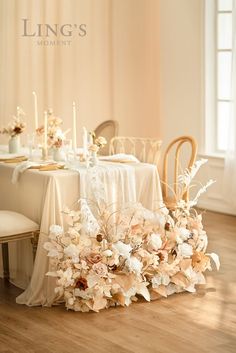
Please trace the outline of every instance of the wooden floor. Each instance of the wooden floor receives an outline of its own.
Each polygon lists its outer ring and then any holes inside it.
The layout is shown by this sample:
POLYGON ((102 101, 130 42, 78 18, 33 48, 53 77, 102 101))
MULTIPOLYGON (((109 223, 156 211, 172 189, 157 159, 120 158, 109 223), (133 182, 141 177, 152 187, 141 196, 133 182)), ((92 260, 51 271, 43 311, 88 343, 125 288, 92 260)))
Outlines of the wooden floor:
POLYGON ((11 285, 7 285, 0 281, 0 353, 25 353, 29 352, 46 353, 52 352, 57 353, 129 353, 133 352, 138 353, 154 352, 167 353, 236 353, 236 217, 228 216, 209 212, 204 217, 204 223, 209 236, 209 252, 213 251, 219 253, 221 260, 221 267, 220 272, 212 272, 207 275, 207 285, 203 287, 195 294, 186 293, 174 295, 168 298, 149 303, 145 302, 136 303, 128 308, 112 308, 99 313, 83 313, 67 312, 63 306, 50 308, 30 307, 15 304, 15 297, 21 291, 11 285))

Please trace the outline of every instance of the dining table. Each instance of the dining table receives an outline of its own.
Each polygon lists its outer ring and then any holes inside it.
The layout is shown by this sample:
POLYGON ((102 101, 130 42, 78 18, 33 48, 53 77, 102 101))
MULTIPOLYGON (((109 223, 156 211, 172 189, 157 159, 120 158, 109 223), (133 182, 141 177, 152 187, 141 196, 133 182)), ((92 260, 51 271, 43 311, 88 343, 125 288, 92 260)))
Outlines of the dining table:
MULTIPOLYGON (((53 170, 26 169, 13 180, 16 170, 22 162, 18 163, 10 163, 0 162, 0 209, 18 212, 38 223, 40 227, 39 239, 35 261, 33 263, 33 255, 30 240, 25 240, 9 243, 10 281, 24 290, 16 299, 17 303, 31 306, 36 305, 50 306, 56 301, 55 284, 56 279, 45 275, 50 269, 50 264, 44 244, 48 239, 50 226, 56 224, 65 227, 65 216, 62 211, 66 207, 73 209, 78 207, 78 199, 96 200, 97 196, 94 187, 98 182, 102 185, 99 192, 103 194, 103 199, 115 209, 128 202, 137 202, 149 210, 156 210, 163 206, 160 179, 156 165, 131 161, 126 162, 109 160, 99 160, 96 166, 90 167, 84 163, 80 162, 62 169, 53 170)), ((3 276, 1 248, 0 250, 0 276, 3 276)))

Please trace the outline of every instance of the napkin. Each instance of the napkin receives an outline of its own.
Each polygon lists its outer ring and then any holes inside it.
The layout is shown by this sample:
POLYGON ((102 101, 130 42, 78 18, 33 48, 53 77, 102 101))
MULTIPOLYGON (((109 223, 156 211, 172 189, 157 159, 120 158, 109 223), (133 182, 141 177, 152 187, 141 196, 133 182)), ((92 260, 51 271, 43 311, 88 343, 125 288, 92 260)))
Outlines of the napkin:
POLYGON ((55 162, 54 161, 42 162, 25 161, 15 167, 14 172, 13 170, 12 180, 11 180, 13 184, 17 183, 18 180, 21 173, 28 169, 37 169, 40 171, 50 171, 54 170, 63 169, 64 167, 64 165, 62 164, 58 164, 55 162))
POLYGON ((103 156, 99 157, 99 160, 104 161, 114 162, 121 163, 128 163, 132 162, 139 163, 140 161, 133 155, 121 153, 117 154, 107 156, 103 156))
POLYGON ((26 156, 17 154, 0 154, 0 162, 11 163, 16 163, 24 161, 28 159, 26 156))
POLYGON ((49 165, 44 165, 39 167, 39 171, 50 171, 55 170, 64 169, 65 166, 62 164, 47 164, 49 165))

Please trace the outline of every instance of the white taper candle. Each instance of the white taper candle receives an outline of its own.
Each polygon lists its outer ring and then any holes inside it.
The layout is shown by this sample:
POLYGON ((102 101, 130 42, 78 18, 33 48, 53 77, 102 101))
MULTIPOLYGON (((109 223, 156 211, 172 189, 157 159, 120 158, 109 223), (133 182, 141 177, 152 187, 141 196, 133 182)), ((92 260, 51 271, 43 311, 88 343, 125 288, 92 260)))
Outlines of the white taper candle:
POLYGON ((48 120, 47 111, 45 111, 44 114, 44 147, 46 151, 47 149, 47 142, 48 136, 47 138, 48 130, 48 120))
POLYGON ((34 113, 35 127, 35 131, 38 127, 38 109, 37 96, 35 92, 33 91, 32 93, 34 97, 34 113))
POLYGON ((83 156, 86 160, 88 149, 88 136, 87 131, 85 127, 83 127, 83 133, 82 137, 83 141, 83 156))
POLYGON ((77 143, 76 136, 77 138, 76 123, 76 108, 75 103, 74 101, 72 105, 73 107, 73 134, 72 145, 75 152, 77 147, 77 143))

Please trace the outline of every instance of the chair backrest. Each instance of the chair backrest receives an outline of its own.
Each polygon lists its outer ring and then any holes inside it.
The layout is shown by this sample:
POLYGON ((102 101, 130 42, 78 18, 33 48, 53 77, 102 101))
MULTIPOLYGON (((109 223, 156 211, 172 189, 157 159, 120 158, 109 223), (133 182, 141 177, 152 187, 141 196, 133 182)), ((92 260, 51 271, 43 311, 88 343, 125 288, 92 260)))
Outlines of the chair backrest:
POLYGON ((154 164, 157 164, 160 156, 160 150, 162 141, 153 138, 149 138, 129 137, 118 136, 111 139, 110 143, 109 154, 122 153, 126 153, 131 154, 135 156, 142 162, 154 164))
POLYGON ((94 131, 97 137, 100 136, 101 136, 105 137, 107 141, 107 145, 102 148, 99 152, 100 154, 104 155, 108 155, 109 151, 109 144, 111 139, 118 134, 119 125, 117 121, 113 120, 108 120, 106 121, 105 121, 99 125, 98 125, 94 131))
POLYGON ((173 188, 175 195, 175 199, 183 199, 187 201, 189 197, 189 190, 184 191, 183 195, 179 195, 178 182, 178 175, 183 174, 184 168, 180 163, 180 153, 181 149, 185 143, 189 143, 191 149, 190 151, 190 155, 189 159, 187 163, 187 168, 190 169, 195 162, 197 153, 197 143, 193 137, 189 136, 182 136, 173 140, 168 146, 164 154, 163 161, 163 176, 162 180, 163 184, 163 197, 164 201, 168 201, 168 188, 169 190, 168 181, 168 160, 171 150, 175 149, 174 158, 174 179, 173 188))

